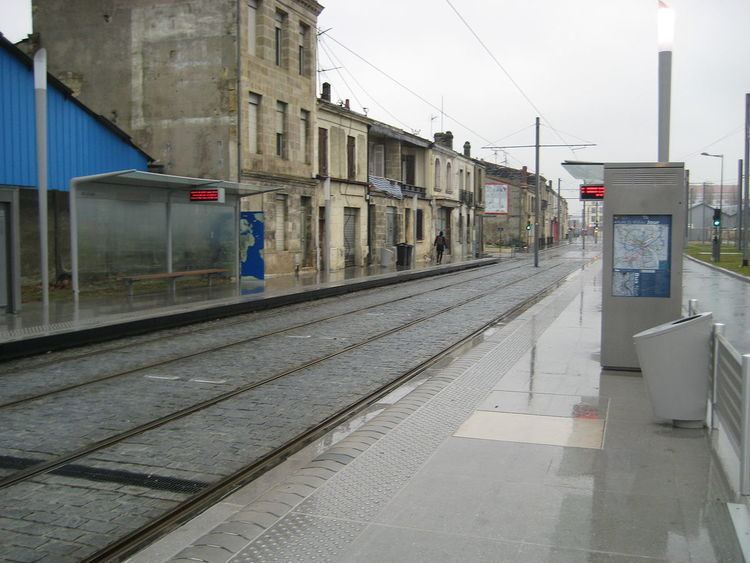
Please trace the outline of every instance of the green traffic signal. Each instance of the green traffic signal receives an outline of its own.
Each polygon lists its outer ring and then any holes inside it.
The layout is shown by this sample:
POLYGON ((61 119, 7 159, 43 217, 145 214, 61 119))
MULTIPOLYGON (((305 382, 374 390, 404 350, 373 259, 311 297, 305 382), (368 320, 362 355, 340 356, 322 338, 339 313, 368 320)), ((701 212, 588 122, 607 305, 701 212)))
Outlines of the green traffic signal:
POLYGON ((720 227, 721 225, 721 209, 714 209, 713 214, 713 226, 716 227, 720 227))

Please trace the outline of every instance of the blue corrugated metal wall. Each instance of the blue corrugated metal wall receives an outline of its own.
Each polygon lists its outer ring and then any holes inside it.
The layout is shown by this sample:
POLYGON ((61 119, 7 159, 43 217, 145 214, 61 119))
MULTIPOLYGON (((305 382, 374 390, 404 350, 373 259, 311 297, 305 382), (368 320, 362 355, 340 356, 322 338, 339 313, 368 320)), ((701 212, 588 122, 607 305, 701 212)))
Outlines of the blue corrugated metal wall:
MULTIPOLYGON (((48 188, 68 191, 70 178, 125 169, 147 170, 148 158, 130 143, 110 130, 53 85, 48 85, 48 188)), ((12 53, 0 46, 0 185, 11 185, 37 187, 33 70, 12 53)))

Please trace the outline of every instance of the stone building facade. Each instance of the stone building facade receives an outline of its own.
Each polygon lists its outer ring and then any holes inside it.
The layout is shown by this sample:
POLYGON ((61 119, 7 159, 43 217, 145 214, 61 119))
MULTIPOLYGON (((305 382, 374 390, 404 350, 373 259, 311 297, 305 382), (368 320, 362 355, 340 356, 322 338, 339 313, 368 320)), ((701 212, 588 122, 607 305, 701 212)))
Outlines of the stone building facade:
POLYGON ((32 0, 35 40, 49 51, 49 69, 71 85, 83 101, 130 133, 134 140, 161 163, 165 172, 187 176, 233 180, 279 191, 246 202, 245 210, 264 211, 266 227, 265 269, 269 274, 289 272, 310 262, 301 222, 316 196, 318 183, 315 179, 315 99, 316 23, 323 6, 312 0, 140 0, 32 0))
POLYGON ((325 91, 322 98, 318 100, 317 134, 318 154, 319 201, 317 210, 318 226, 319 269, 324 270, 328 267, 333 271, 353 266, 366 266, 369 253, 368 220, 368 131, 372 121, 348 108, 331 103, 329 94, 325 91), (325 242, 326 232, 329 239, 327 251, 325 242), (330 210, 326 215, 326 204, 330 210))
POLYGON ((429 154, 429 194, 432 200, 433 212, 433 239, 441 230, 449 243, 445 253, 457 260, 479 255, 482 251, 483 229, 482 215, 485 166, 482 162, 471 158, 471 144, 465 142, 463 154, 453 150, 453 134, 448 131, 436 133, 429 154))
POLYGON ((432 240, 430 226, 432 215, 428 194, 426 172, 430 141, 380 122, 373 122, 368 139, 369 155, 369 236, 371 248, 369 264, 389 265, 397 259, 396 246, 402 243, 412 245, 412 253, 418 264, 429 260, 432 240))

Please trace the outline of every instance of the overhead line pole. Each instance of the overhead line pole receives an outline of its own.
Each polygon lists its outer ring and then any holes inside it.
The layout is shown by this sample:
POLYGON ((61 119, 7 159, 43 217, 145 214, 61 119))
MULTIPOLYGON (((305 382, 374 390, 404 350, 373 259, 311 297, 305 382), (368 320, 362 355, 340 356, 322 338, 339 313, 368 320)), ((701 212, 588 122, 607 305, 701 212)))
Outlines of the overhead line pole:
POLYGON ((750 222, 750 217, 748 217, 748 212, 750 205, 750 134, 750 93, 746 93, 745 104, 745 134, 744 167, 744 196, 743 225, 744 229, 743 238, 743 251, 742 266, 748 266, 750 261, 750 253, 748 247, 750 242, 748 239, 748 222, 750 222))
POLYGON ((561 222, 561 202, 562 204, 561 195, 561 180, 562 179, 558 178, 558 187, 557 210, 557 224, 558 240, 558 244, 561 244, 562 240, 561 225, 560 220, 561 222))
POLYGON ((536 141, 535 146, 535 208, 534 235, 534 267, 538 267, 539 237, 539 220, 541 208, 540 187, 540 121, 539 117, 536 117, 535 124, 535 137, 536 141))

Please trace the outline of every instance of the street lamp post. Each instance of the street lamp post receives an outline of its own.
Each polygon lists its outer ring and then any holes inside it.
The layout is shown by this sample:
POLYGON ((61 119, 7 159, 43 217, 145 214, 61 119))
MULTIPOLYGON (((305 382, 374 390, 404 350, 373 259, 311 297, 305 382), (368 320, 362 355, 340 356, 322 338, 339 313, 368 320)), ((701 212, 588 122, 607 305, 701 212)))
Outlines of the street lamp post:
POLYGON ((664 1, 659 0, 657 12, 657 24, 659 54, 658 65, 658 162, 669 162, 670 120, 671 88, 672 47, 674 31, 674 14, 664 1))
POLYGON ((718 229, 718 234, 719 252, 720 252, 722 241, 722 227, 721 222, 723 219, 722 213, 723 207, 723 185, 724 163, 724 154, 710 154, 706 152, 702 152, 701 155, 704 156, 719 158, 721 159, 720 186, 719 214, 720 221, 718 229))

